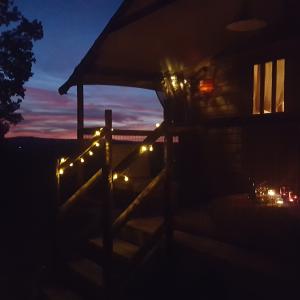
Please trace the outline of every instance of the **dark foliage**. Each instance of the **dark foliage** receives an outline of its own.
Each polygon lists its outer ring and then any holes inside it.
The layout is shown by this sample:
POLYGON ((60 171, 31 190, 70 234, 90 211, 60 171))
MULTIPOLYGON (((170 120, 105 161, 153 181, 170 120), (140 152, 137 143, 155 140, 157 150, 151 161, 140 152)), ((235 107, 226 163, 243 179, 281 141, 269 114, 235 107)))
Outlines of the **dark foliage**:
POLYGON ((8 132, 11 124, 16 124, 22 120, 22 114, 15 112, 20 108, 20 104, 24 98, 25 93, 24 83, 34 74, 31 72, 32 64, 36 61, 32 50, 33 46, 33 42, 43 38, 43 30, 41 22, 36 20, 30 21, 26 19, 14 4, 12 0, 0 0, 0 140, 8 132))

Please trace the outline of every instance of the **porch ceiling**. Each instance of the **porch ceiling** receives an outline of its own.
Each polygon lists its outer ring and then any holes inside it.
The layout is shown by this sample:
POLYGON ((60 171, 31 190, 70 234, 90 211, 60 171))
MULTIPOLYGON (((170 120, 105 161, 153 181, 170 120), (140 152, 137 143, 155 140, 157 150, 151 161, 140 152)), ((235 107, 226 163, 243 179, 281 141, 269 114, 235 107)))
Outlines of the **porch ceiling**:
POLYGON ((267 33, 273 28, 282 23, 287 16, 286 9, 287 3, 296 3, 296 0, 250 0, 249 13, 256 17, 265 19, 269 25, 266 29, 250 33, 243 33, 231 32, 226 29, 226 25, 233 21, 239 14, 243 5, 241 0, 125 0, 86 55, 75 69, 72 75, 59 89, 60 94, 66 93, 70 87, 77 84, 114 85, 128 86, 159 90, 162 73, 166 71, 183 71, 187 74, 193 74, 205 59, 219 55, 231 49, 236 49, 240 46, 250 45, 267 33))

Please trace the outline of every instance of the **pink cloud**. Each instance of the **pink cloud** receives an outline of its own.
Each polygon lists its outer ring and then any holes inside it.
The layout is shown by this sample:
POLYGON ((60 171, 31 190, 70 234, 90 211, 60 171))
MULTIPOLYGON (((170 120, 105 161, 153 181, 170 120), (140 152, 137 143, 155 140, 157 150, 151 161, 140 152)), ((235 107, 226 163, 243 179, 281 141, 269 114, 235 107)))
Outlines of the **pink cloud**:
MULTIPOLYGON (((50 138, 76 138, 76 100, 73 94, 61 96, 55 91, 51 91, 39 88, 28 87, 26 91, 26 96, 21 106, 21 112, 25 120, 16 126, 12 127, 7 137, 24 136, 30 136, 50 138)), ((107 94, 104 100, 99 90, 98 101, 93 102, 88 94, 86 98, 85 109, 85 126, 91 127, 104 125, 104 110, 108 108, 113 110, 113 126, 117 128, 148 129, 153 129, 156 122, 161 120, 162 112, 159 108, 150 106, 137 103, 139 95, 134 97, 130 94, 124 94, 120 97, 114 96, 114 94, 107 94)))

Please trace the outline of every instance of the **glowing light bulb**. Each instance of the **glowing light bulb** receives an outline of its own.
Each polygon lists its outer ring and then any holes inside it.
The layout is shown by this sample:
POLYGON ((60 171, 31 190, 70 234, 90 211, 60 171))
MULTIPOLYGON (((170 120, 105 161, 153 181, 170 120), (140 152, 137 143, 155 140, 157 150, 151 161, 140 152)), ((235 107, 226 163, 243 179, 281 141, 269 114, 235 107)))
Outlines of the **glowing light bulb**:
POLYGON ((129 181, 129 178, 126 176, 124 176, 124 181, 127 182, 129 181))
POLYGON ((95 136, 100 136, 100 131, 98 130, 96 131, 95 132, 95 136))
POLYGON ((275 194, 275 190, 271 189, 269 190, 268 191, 268 195, 271 196, 275 196, 276 192, 275 194))
POLYGON ((69 165, 70 167, 74 167, 72 166, 75 164, 71 163, 69 165))
POLYGON ((143 145, 142 147, 141 145, 140 152, 142 153, 147 151, 147 146, 143 145))
POLYGON ((82 163, 84 163, 84 158, 81 158, 80 161, 82 163))
POLYGON ((157 123, 155 124, 156 128, 160 127, 160 125, 161 124, 157 123))
POLYGON ((149 150, 151 153, 154 149, 152 145, 149 146, 149 150))
POLYGON ((111 131, 114 131, 113 127, 112 129, 111 127, 111 131))
POLYGON ((113 180, 119 179, 118 178, 118 174, 116 173, 114 174, 113 175, 113 180))
POLYGON ((100 145, 97 141, 95 144, 96 147, 100 147, 100 145))
POLYGON ((63 169, 59 169, 59 174, 62 175, 64 174, 64 170, 63 169))
POLYGON ((92 156, 93 156, 93 152, 91 151, 89 151, 89 155, 92 156))
POLYGON ((66 160, 63 156, 60 160, 60 162, 61 164, 65 162, 66 160))

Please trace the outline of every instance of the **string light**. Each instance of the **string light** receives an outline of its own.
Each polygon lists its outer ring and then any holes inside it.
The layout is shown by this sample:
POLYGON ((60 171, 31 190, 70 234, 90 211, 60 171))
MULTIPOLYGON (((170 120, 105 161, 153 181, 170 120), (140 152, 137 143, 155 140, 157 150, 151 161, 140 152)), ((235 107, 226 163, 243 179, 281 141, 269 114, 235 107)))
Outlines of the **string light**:
POLYGON ((161 124, 157 123, 155 124, 156 128, 160 127, 160 125, 161 124))
POLYGON ((100 136, 101 132, 100 130, 96 130, 94 135, 96 136, 100 136))
MULTIPOLYGON (((82 164, 85 162, 85 158, 83 156, 87 154, 87 152, 89 156, 93 156, 94 152, 90 149, 93 147, 99 147, 101 146, 100 141, 100 137, 98 140, 93 142, 81 155, 76 158, 75 158, 68 163, 68 167, 73 167, 78 159, 82 164)), ((58 169, 57 173, 61 175, 63 175, 66 166, 63 164, 70 158, 65 158, 63 157, 59 159, 59 163, 65 167, 58 169)), ((140 153, 143 153, 149 151, 151 152, 155 150, 154 149, 152 145, 142 145, 140 149, 140 153)), ((101 132, 104 128, 100 128, 100 130, 96 130, 94 135, 97 136, 101 136, 101 132)), ((122 175, 123 178, 125 182, 129 182, 129 177, 124 175, 122 175)), ((119 178, 119 176, 117 173, 113 174, 113 180, 115 180, 119 178)), ((161 125, 157 122, 156 127, 158 127, 161 125)), ((110 129, 113 131, 113 128, 110 129)))
POLYGON ((140 149, 140 152, 143 153, 147 151, 147 147, 148 146, 142 145, 140 149))
POLYGON ((151 144, 150 146, 144 145, 142 145, 140 149, 140 153, 144 153, 144 152, 148 151, 152 152, 154 149, 154 148, 151 144))

